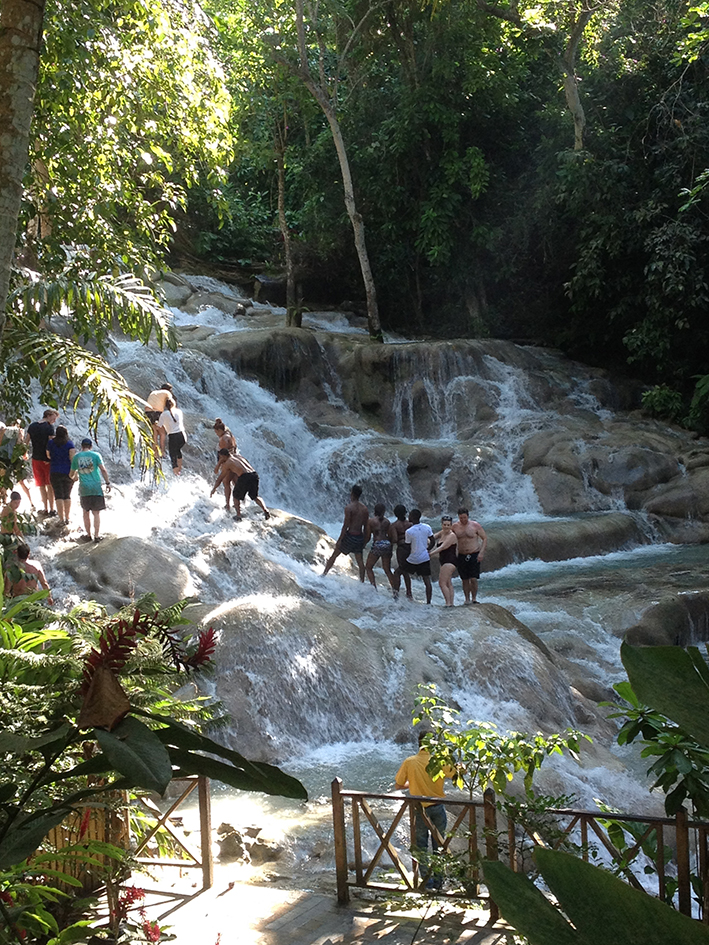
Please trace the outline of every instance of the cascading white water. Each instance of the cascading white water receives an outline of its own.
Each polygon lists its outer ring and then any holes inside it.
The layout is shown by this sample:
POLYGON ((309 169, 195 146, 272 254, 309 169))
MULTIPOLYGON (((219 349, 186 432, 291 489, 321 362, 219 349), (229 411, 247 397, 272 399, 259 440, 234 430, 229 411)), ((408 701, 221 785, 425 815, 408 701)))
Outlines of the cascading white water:
MULTIPOLYGON (((402 750, 390 740, 395 733, 391 700, 407 717, 414 694, 402 691, 406 643, 401 624, 430 631, 427 658, 445 670, 450 690, 443 694, 459 703, 465 716, 489 718, 504 728, 535 727, 539 716, 508 683, 517 674, 523 683, 528 672, 514 635, 500 636, 494 658, 505 663, 505 688, 465 673, 476 658, 464 608, 446 614, 437 587, 432 608, 404 604, 396 610, 377 570, 380 593, 359 585, 344 564, 323 581, 320 564, 314 564, 285 544, 276 528, 264 527, 254 504, 238 527, 224 512, 220 493, 209 499, 216 444, 211 422, 219 415, 236 435, 240 450, 258 470, 265 503, 316 523, 335 537, 351 483, 362 479, 369 508, 381 497, 390 509, 397 500, 410 507, 413 499, 405 462, 391 443, 444 446, 458 442, 475 385, 484 385, 495 410, 478 422, 465 473, 475 484, 473 513, 493 534, 496 521, 544 519, 531 479, 520 471, 519 455, 523 440, 535 431, 554 429, 556 415, 534 395, 541 379, 488 353, 478 359, 451 349, 434 362, 422 355, 416 369, 420 385, 403 380, 395 392, 393 433, 344 426, 326 436, 317 436, 295 407, 217 360, 205 367, 190 350, 173 353, 118 340, 113 365, 130 376, 140 369, 155 387, 169 379, 187 419, 189 437, 183 476, 155 484, 140 481, 130 470, 124 448, 111 449, 106 431, 98 442, 118 486, 103 517, 105 534, 139 536, 179 558, 190 570, 193 592, 217 615, 229 607, 245 608, 262 629, 236 663, 219 667, 223 685, 249 685, 261 707, 273 756, 317 783, 317 791, 346 765, 364 788, 388 785, 402 750), (327 628, 312 629, 308 601, 326 601, 333 621, 343 621, 341 646, 354 626, 377 656, 378 676, 362 680, 319 659, 319 640, 327 628), (262 565, 249 566, 249 554, 289 577, 291 588, 281 579, 280 593, 262 589, 262 565), (418 405, 424 395, 430 408, 426 424, 436 435, 423 437, 418 405), (287 678, 289 691, 308 693, 304 705, 276 691, 287 678), (285 613, 293 615, 287 637, 269 639, 269 632, 281 633, 285 613), (217 554, 228 560, 226 566, 216 567, 217 554), (468 649, 471 663, 460 660, 468 649), (359 705, 364 716, 352 718, 359 705)), ((505 606, 601 691, 619 677, 618 634, 637 620, 644 597, 625 588, 599 587, 597 578, 604 568, 623 567, 620 552, 616 562, 594 557, 575 564, 527 562, 482 577, 481 598, 505 606), (565 582, 581 590, 573 595, 558 589, 565 582)), ((552 779, 558 788, 568 781, 588 801, 604 792, 607 801, 623 807, 631 789, 628 774, 595 767, 580 774, 564 763, 552 779)), ((35 544, 61 607, 85 595, 56 561, 71 538, 38 537, 35 544)), ((227 316, 213 308, 191 317, 173 308, 176 326, 199 324, 217 332, 252 331, 259 319, 227 316)), ((610 418, 589 389, 587 377, 559 379, 560 399, 604 422, 610 418)), ((86 433, 87 404, 64 420, 76 442, 86 433)), ((552 690, 540 698, 559 698, 553 714, 561 723, 575 712, 565 692, 552 690)), ((344 319, 305 316, 305 326, 354 332, 344 319)), ((323 386, 332 407, 345 404, 339 378, 332 369, 323 386)), ((550 374, 562 371, 550 354, 544 356, 550 374)), ((442 471, 440 495, 445 495, 448 470, 442 471)), ((402 365, 409 345, 401 345, 402 365)), ((642 551, 632 559, 642 567, 642 551)), ((215 289, 211 279, 198 284, 215 289)))

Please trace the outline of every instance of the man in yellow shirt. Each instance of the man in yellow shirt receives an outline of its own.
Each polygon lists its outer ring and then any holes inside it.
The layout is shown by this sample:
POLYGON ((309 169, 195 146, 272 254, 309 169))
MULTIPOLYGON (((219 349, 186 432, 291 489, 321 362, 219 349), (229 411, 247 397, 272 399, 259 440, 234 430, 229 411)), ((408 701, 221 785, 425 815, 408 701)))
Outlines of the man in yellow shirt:
MULTIPOLYGON (((422 745, 423 741, 428 733, 422 732, 418 736, 419 750, 417 754, 407 757, 399 768, 395 780, 395 786, 399 791, 408 788, 410 796, 444 797, 443 778, 433 779, 427 769, 430 759, 430 753, 422 745)), ((447 818, 445 807, 442 801, 425 801, 420 804, 425 810, 426 817, 436 829, 432 832, 419 808, 415 813, 415 841, 413 849, 417 852, 419 861, 424 868, 424 874, 427 870, 427 861, 428 841, 430 836, 433 854, 442 846, 437 836, 445 837, 447 818)), ((441 876, 434 871, 426 882, 426 888, 441 889, 443 880, 441 876)), ((450 768, 444 768, 444 777, 453 777, 454 771, 450 768)))

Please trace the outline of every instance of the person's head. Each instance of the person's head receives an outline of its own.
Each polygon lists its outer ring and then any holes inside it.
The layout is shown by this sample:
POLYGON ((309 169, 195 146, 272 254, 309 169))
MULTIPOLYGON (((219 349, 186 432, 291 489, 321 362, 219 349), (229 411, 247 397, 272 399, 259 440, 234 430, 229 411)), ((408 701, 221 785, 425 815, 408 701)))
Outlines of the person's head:
POLYGON ((213 428, 216 434, 221 437, 226 431, 226 427, 224 423, 221 418, 217 418, 214 422, 213 428))
POLYGON ((229 455, 229 450, 224 448, 223 448, 218 451, 218 464, 222 464, 228 459, 229 455))
POLYGON ((441 518, 441 527, 444 532, 450 531, 452 527, 452 516, 448 515, 443 515, 441 518))
POLYGON ((44 420, 52 424, 55 422, 59 415, 58 410, 51 408, 47 408, 43 413, 43 420, 44 420))
POLYGON ((423 746, 424 740, 432 733, 424 730, 418 733, 418 745, 420 749, 423 746))
POLYGON ((460 507, 457 512, 459 521, 463 524, 467 523, 469 515, 468 508, 460 507))
POLYGON ((407 511, 404 505, 398 503, 393 510, 394 514, 399 521, 403 521, 406 519, 407 511))
POLYGON ((172 392, 173 388, 171 384, 169 382, 165 382, 161 387, 160 389, 172 392))
POLYGON ((382 502, 375 504, 374 511, 374 515, 382 519, 384 516, 385 510, 385 506, 382 502))
POLYGON ((58 425, 55 432, 54 442, 58 445, 62 445, 68 441, 68 431, 66 427, 62 425, 58 425))
POLYGON ((92 446, 92 440, 87 437, 82 439, 81 444, 82 450, 90 450, 92 446))
POLYGON ((421 517, 421 511, 417 509, 411 509, 409 513, 409 520, 414 524, 419 524, 421 517))
POLYGON ((20 544, 17 549, 17 555, 18 559, 22 561, 26 561, 29 557, 30 553, 30 547, 26 544, 20 544))
POLYGON ((17 509, 21 502, 21 493, 14 491, 10 495, 10 504, 12 508, 17 509))
POLYGON ((362 487, 357 484, 352 487, 351 492, 351 497, 355 500, 359 500, 362 494, 362 487))
POLYGON ((172 395, 169 395, 166 399, 166 409, 171 410, 176 407, 176 401, 172 395))

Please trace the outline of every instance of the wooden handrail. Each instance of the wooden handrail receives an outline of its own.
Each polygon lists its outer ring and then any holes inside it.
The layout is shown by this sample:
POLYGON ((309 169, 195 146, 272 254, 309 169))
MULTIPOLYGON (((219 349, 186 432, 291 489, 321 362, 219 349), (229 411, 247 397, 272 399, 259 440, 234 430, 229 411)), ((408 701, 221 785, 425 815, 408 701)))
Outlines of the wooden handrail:
MULTIPOLYGON (((668 846, 676 849, 678 911, 692 916, 692 870, 698 876, 703 894, 695 897, 695 911, 709 925, 709 822, 690 820, 683 809, 674 818, 659 816, 567 808, 551 808, 543 812, 547 817, 571 820, 560 828, 563 836, 552 846, 561 846, 566 836, 570 843, 573 830, 581 837, 580 852, 586 861, 589 857, 589 833, 619 866, 630 885, 647 892, 645 879, 642 883, 631 869, 637 856, 653 842, 659 897, 664 900, 667 888, 665 857, 668 845, 664 835, 665 827, 674 834, 668 846), (604 828, 604 823, 645 825, 642 831, 625 831, 631 842, 621 850, 617 848, 604 828)), ((332 783, 338 901, 349 901, 349 888, 357 886, 392 891, 417 890, 430 874, 430 868, 420 877, 416 858, 412 857, 413 873, 404 864, 408 853, 395 834, 408 809, 410 816, 410 839, 414 836, 414 812, 425 804, 441 803, 441 798, 397 793, 380 793, 346 789, 337 777, 332 783), (363 864, 362 828, 367 825, 373 829, 378 845, 370 861, 363 864), (376 871, 385 857, 389 859, 399 877, 399 885, 377 880, 376 871), (351 810, 352 845, 354 852, 354 881, 350 881, 347 849, 347 810, 351 810), (381 823, 382 817, 372 808, 371 801, 387 802, 389 824, 381 823)), ((504 830, 498 834, 496 798, 489 788, 483 799, 444 798, 445 807, 457 810, 439 852, 445 853, 461 827, 467 824, 466 850, 471 874, 465 882, 466 895, 479 893, 478 854, 480 847, 478 834, 481 829, 487 859, 499 859, 502 851, 514 870, 524 867, 516 849, 517 843, 525 838, 536 846, 546 844, 540 833, 508 817, 504 830), (478 819, 477 810, 482 810, 483 817, 478 819)), ((491 917, 496 915, 496 905, 490 901, 491 917)))

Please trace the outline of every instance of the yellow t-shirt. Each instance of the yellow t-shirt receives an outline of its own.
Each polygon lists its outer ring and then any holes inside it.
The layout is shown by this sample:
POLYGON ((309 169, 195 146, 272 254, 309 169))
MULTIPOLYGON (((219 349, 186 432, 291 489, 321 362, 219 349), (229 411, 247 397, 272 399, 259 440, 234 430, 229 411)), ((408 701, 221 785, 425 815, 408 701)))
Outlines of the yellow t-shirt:
MULTIPOLYGON (((405 759, 396 775, 395 782, 397 787, 404 787, 408 782, 409 794, 416 796, 427 796, 444 798, 444 778, 434 780, 426 769, 430 759, 430 753, 422 747, 417 754, 410 756, 405 759)), ((451 777, 453 769, 447 768, 443 770, 445 777, 451 777)), ((423 806, 430 806, 424 802, 423 806)))

